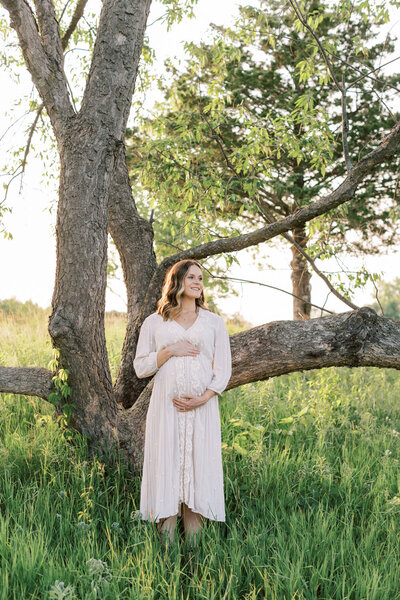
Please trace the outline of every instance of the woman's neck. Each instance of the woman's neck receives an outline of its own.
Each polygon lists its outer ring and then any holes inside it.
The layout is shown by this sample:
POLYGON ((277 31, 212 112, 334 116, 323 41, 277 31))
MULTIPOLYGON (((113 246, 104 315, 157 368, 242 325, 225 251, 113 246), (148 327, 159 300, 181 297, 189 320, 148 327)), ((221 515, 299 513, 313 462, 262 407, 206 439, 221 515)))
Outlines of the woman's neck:
POLYGON ((182 312, 197 312, 197 308, 196 303, 194 298, 184 298, 186 297, 182 298, 182 312))

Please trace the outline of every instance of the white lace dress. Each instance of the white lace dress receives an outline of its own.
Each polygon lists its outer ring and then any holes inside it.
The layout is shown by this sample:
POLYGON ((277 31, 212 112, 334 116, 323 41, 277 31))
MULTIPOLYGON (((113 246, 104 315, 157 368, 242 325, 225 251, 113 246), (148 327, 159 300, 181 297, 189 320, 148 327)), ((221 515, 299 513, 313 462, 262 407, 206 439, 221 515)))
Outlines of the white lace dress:
POLYGON ((231 356, 229 336, 222 317, 199 307, 199 314, 191 327, 185 329, 175 321, 164 321, 160 314, 154 312, 144 320, 140 332, 134 364, 135 371, 139 378, 155 375, 146 421, 143 473, 141 487, 140 512, 143 519, 157 522, 161 519, 181 513, 182 501, 193 511, 213 520, 225 521, 220 421, 218 397, 226 387, 231 376, 231 356), (158 369, 156 359, 158 350, 181 339, 186 339, 198 345, 200 352, 198 356, 171 357, 158 369), (178 412, 172 402, 173 397, 185 394, 201 395, 208 388, 216 392, 204 405, 187 412, 178 412))

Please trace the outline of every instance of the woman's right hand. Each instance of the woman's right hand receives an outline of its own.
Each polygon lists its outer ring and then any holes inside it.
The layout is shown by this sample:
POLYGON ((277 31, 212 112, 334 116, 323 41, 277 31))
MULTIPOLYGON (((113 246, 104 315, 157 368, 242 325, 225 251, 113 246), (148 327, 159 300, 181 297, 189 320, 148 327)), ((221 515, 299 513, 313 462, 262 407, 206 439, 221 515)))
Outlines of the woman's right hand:
POLYGON ((173 356, 198 356, 200 352, 199 348, 195 345, 187 340, 181 340, 171 345, 170 344, 169 348, 173 356))

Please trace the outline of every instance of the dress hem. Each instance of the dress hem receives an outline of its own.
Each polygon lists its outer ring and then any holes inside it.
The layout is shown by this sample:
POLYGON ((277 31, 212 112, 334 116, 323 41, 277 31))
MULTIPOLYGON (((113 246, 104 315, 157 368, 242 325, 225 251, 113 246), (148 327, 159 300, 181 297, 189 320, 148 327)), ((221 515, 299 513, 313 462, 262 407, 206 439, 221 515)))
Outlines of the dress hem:
MULTIPOLYGON (((172 516, 181 516, 180 509, 178 505, 177 512, 172 514, 162 515, 158 515, 156 519, 152 519, 151 517, 144 517, 141 513, 141 520, 144 520, 157 523, 162 519, 165 519, 172 516)), ((194 512, 210 520, 220 522, 225 522, 225 516, 223 519, 205 514, 201 511, 197 509, 193 506, 188 505, 188 507, 194 512)))

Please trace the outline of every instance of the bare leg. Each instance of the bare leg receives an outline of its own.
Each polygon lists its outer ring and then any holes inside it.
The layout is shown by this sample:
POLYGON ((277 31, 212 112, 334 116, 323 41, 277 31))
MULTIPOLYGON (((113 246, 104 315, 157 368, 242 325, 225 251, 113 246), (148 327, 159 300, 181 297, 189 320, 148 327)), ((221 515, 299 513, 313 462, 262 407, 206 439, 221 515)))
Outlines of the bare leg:
POLYGON ((201 528, 203 523, 203 516, 199 514, 194 512, 185 504, 183 504, 183 520, 185 535, 192 545, 192 546, 196 546, 197 539, 197 535, 201 528))
POLYGON ((174 541, 174 536, 177 519, 177 515, 173 515, 160 521, 158 525, 158 530, 160 531, 162 539, 171 543, 174 541))

